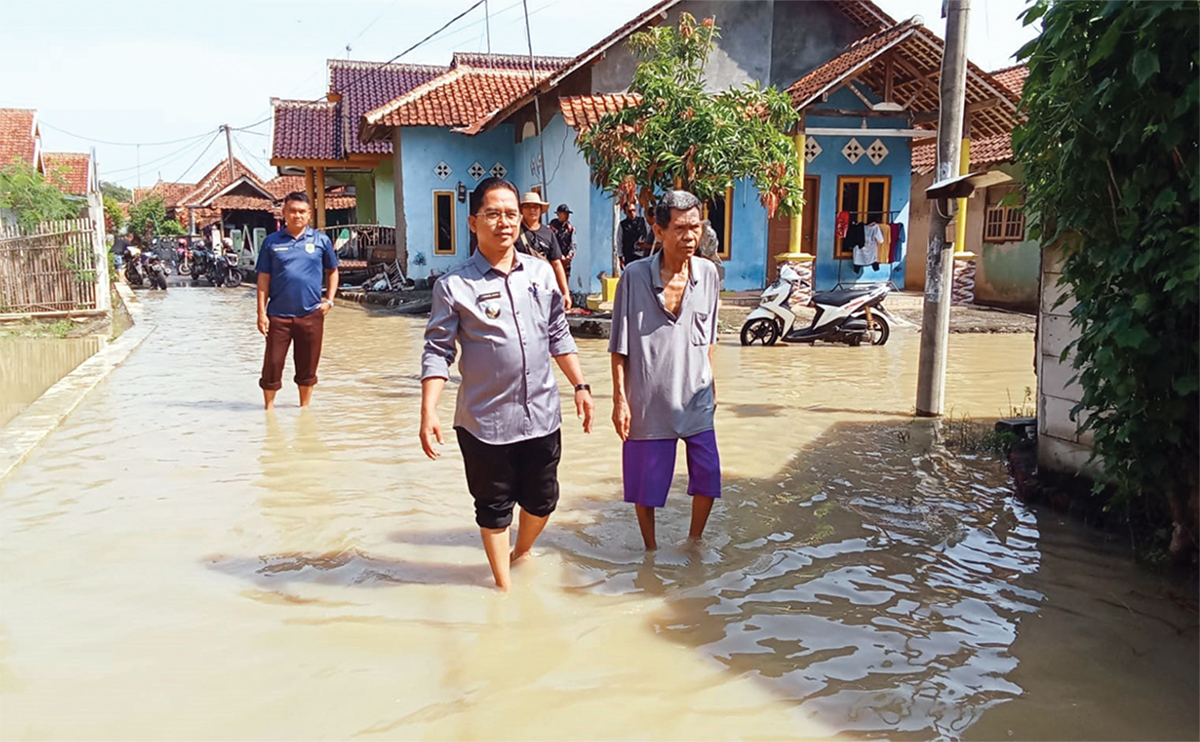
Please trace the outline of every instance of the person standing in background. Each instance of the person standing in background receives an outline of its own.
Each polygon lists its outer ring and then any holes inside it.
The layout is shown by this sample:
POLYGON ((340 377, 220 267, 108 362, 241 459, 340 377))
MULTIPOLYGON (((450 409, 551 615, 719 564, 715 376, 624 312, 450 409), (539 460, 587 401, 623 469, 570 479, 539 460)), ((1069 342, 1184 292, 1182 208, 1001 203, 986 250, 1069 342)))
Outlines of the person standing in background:
POLYGON ((550 221, 550 227, 558 242, 562 258, 563 267, 568 287, 571 271, 571 266, 577 250, 576 233, 575 226, 570 223, 571 210, 567 204, 563 203, 556 208, 556 218, 550 221))
POLYGON ((515 246, 516 251, 548 261, 554 271, 563 299, 565 309, 571 309, 571 300, 560 248, 552 230, 541 222, 542 216, 549 209, 549 203, 542 200, 536 192, 530 191, 521 196, 520 209, 522 217, 520 233, 515 246))

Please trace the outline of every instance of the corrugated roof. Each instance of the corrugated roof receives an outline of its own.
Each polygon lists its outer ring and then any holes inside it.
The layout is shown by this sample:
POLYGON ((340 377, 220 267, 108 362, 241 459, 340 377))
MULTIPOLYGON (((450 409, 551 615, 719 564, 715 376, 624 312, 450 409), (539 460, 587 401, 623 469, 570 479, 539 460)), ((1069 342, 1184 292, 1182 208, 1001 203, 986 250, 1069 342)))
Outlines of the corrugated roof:
POLYGON ((52 184, 59 185, 56 176, 62 176, 62 191, 68 195, 85 196, 89 193, 91 166, 91 159, 89 154, 83 153, 51 153, 47 152, 42 155, 47 178, 52 184))
POLYGON ((30 109, 0 108, 0 167, 8 165, 15 159, 20 159, 36 167, 38 163, 38 150, 36 116, 36 110, 30 109))

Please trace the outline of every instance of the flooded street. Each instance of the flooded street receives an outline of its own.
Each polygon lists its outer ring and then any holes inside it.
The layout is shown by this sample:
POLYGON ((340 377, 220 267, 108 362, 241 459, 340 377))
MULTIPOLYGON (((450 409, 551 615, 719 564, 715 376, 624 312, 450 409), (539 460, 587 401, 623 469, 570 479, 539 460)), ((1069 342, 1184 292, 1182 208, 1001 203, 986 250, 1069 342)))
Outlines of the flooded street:
MULTIPOLYGON (((896 329, 884 348, 814 347, 741 348, 731 336, 716 350, 717 430, 727 484, 700 549, 681 549, 689 512, 681 475, 659 520, 660 552, 642 553, 632 508, 620 502, 620 445, 610 426, 609 361, 604 340, 580 341, 583 365, 597 394, 598 430, 586 437, 572 415, 563 426, 562 499, 532 562, 515 571, 512 594, 493 591, 456 445, 430 463, 417 444, 421 319, 340 307, 329 316, 319 384, 311 411, 298 410, 289 364, 276 413, 264 413, 257 383, 262 350, 248 291, 174 288, 167 294, 139 294, 156 331, 0 487, 0 738, 9 739, 411 739, 417 740, 796 739, 837 736, 900 739, 1195 739, 1198 724, 1197 617, 1174 595, 1183 589, 1134 567, 1125 551, 1059 515, 1029 509, 1013 498, 1002 463, 933 446, 929 425, 911 422, 919 339, 913 328, 896 329)), ((956 335, 951 338, 947 404, 955 418, 1005 416, 1035 384, 1031 335, 956 335)), ((450 422, 454 390, 446 390, 441 417, 450 422)))

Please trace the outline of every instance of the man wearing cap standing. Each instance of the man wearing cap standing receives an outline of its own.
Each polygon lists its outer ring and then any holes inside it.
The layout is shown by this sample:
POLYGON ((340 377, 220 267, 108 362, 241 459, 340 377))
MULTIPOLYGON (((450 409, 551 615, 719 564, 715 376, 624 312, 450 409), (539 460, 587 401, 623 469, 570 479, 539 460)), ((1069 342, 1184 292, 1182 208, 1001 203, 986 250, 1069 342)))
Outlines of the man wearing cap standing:
POLYGON ((577 249, 575 226, 569 222, 572 213, 567 204, 563 203, 556 208, 556 218, 550 221, 550 227, 556 238, 562 255, 564 273, 569 286, 571 270, 571 265, 577 249))
POLYGON ((516 251, 548 261, 553 269, 562 296, 565 309, 571 309, 571 302, 563 260, 563 254, 552 230, 541 222, 542 215, 548 210, 549 203, 542 200, 536 192, 528 191, 522 197, 519 204, 522 217, 520 233, 515 245, 516 251))

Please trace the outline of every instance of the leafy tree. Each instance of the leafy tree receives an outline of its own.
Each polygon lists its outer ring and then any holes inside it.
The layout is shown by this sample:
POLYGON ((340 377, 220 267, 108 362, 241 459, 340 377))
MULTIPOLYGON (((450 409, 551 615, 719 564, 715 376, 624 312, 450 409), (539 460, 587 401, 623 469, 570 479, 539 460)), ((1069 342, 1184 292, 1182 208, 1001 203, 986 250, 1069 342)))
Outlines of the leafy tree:
POLYGON ((32 229, 43 221, 77 218, 80 207, 26 162, 18 160, 0 170, 0 207, 14 211, 19 226, 24 229, 32 229))
POLYGON ((105 229, 107 233, 114 234, 118 233, 124 225, 124 214, 117 200, 108 195, 103 195, 103 208, 105 220, 105 229))
POLYGON ((1200 166, 1197 125, 1200 115, 1200 5, 1195 0, 1118 2, 1036 0, 1022 14, 1027 25, 1041 19, 1042 33, 1019 52, 1031 70, 1022 94, 1028 120, 1014 135, 1015 151, 1027 175, 1027 206, 1043 245, 1064 245, 1063 281, 1078 304, 1070 315, 1080 335, 1064 355, 1073 354, 1083 398, 1073 414, 1088 413, 1079 429, 1094 433, 1094 456, 1101 462, 1106 488, 1115 493, 1109 505, 1124 508, 1127 515, 1175 523, 1169 551, 1179 557, 1195 549, 1200 475, 1196 452, 1200 447, 1200 319, 1200 166))
POLYGON ((187 233, 185 229, 177 219, 168 219, 161 226, 159 234, 170 236, 181 236, 187 233))
MULTIPOLYGON (((164 229, 169 220, 166 213, 163 196, 156 194, 145 198, 130 207, 128 226, 130 233, 138 235, 147 240, 154 236, 165 234, 164 229)), ((181 226, 178 232, 182 233, 181 226)), ((177 227, 178 222, 174 222, 177 227)))
POLYGON ((106 197, 110 197, 115 201, 121 203, 130 203, 133 199, 131 190, 127 188, 111 182, 102 181, 100 185, 102 194, 106 197))
POLYGON ((802 203, 802 182, 798 173, 796 148, 789 134, 799 118, 787 97, 776 89, 752 84, 712 94, 705 91, 704 67, 720 33, 711 17, 698 24, 690 14, 682 13, 678 27, 660 26, 631 36, 629 47, 641 60, 629 91, 642 95, 640 104, 604 116, 593 128, 580 134, 576 143, 591 167, 593 183, 606 191, 619 194, 623 200, 637 199, 647 206, 656 193, 679 185, 706 201, 725 192, 726 187, 741 178, 751 177, 770 216, 780 208, 787 214, 796 214, 802 203))

